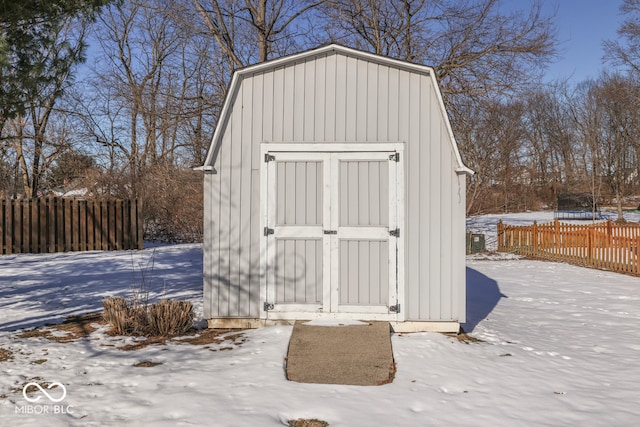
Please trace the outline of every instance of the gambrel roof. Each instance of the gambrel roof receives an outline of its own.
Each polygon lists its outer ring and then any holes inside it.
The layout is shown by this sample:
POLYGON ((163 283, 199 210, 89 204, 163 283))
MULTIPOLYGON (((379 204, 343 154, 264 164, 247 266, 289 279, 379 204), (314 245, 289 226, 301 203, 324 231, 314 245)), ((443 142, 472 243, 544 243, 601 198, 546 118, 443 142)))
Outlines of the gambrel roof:
MULTIPOLYGON (((436 80, 434 70, 430 67, 381 56, 335 44, 330 44, 324 46, 288 56, 249 66, 235 71, 210 145, 204 165, 196 169, 205 170, 212 170, 223 139, 223 135, 226 127, 229 122, 232 110, 237 99, 237 95, 244 78, 261 73, 266 73, 297 64, 311 61, 331 55, 338 55, 413 73, 429 76, 432 82, 432 86, 440 111, 440 116, 446 130, 456 162, 456 173, 473 174, 471 170, 465 166, 459 152, 436 80)), ((286 82, 287 85, 293 85, 295 82, 286 82)), ((329 142, 325 140, 315 142, 329 142)))

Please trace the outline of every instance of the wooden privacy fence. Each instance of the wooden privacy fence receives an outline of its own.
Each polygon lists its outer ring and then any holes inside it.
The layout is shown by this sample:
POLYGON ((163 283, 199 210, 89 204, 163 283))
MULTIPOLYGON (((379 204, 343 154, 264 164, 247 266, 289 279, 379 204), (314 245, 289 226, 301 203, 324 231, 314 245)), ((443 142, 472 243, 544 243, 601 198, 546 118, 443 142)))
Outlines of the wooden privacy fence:
POLYGON ((48 253, 70 251, 143 249, 142 224, 140 217, 140 206, 138 200, 79 200, 59 198, 39 198, 24 200, 2 200, 0 215, 0 232, 1 254, 24 253, 48 253))
POLYGON ((578 265, 640 275, 640 264, 638 260, 638 249, 640 245, 640 226, 635 224, 620 224, 609 221, 587 225, 576 225, 563 223, 556 221, 542 225, 535 222, 530 226, 516 226, 504 225, 501 220, 497 225, 498 239, 498 250, 502 252, 512 252, 537 258, 567 262, 578 265))

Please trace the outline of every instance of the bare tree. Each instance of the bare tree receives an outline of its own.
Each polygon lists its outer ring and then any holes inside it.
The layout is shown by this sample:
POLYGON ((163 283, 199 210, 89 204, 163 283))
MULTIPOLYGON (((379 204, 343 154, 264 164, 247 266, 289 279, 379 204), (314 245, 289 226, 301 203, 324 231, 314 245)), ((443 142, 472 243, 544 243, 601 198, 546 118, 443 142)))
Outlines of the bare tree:
POLYGON ((578 166, 580 162, 579 156, 584 152, 576 140, 576 124, 571 106, 571 99, 566 83, 557 83, 547 86, 541 86, 525 96, 527 107, 524 114, 527 122, 527 141, 532 151, 531 157, 535 166, 533 170, 539 183, 553 186, 554 182, 568 189, 578 186, 582 178, 578 166))
POLYGON ((97 55, 92 74, 74 93, 74 109, 78 131, 108 172, 100 177, 100 192, 121 197, 136 197, 142 199, 144 227, 148 237, 178 238, 175 233, 194 234, 184 230, 201 228, 201 218, 190 213, 186 224, 177 225, 175 217, 179 205, 190 206, 196 211, 202 203, 200 178, 194 183, 193 178, 200 175, 190 169, 195 164, 202 164, 213 132, 213 126, 221 108, 226 83, 220 76, 220 53, 212 38, 194 32, 174 15, 173 3, 167 0, 146 0, 134 2, 117 2, 105 11, 99 20, 97 55))
POLYGON ((640 138, 640 94, 636 80, 616 74, 605 74, 596 81, 590 83, 584 91, 582 102, 583 133, 589 142, 590 154, 594 167, 594 174, 599 176, 609 187, 617 205, 618 218, 623 219, 622 210, 624 199, 637 184, 640 168, 639 161, 640 147, 637 142, 640 138))
POLYGON ((325 0, 208 0, 190 0, 200 16, 200 22, 204 23, 207 34, 214 38, 228 60, 231 71, 235 68, 240 68, 254 63, 267 61, 278 49, 282 54, 282 47, 287 46, 295 35, 291 35, 292 28, 298 19, 320 5, 325 0))
POLYGON ((423 0, 397 0, 389 1, 367 0, 327 0, 322 9, 325 15, 329 19, 326 25, 326 29, 331 38, 362 49, 369 50, 377 54, 412 61, 416 60, 424 48, 434 42, 425 40, 424 32, 429 33, 428 25, 431 20, 436 25, 445 20, 439 2, 427 2, 423 0))
POLYGON ((329 20, 327 26, 333 37, 352 45, 378 53, 433 66, 446 94, 482 95, 503 90, 511 90, 543 72, 541 65, 553 58, 555 51, 555 31, 552 20, 554 16, 543 16, 541 2, 535 2, 527 13, 517 12, 506 14, 501 12, 499 0, 443 0, 434 2, 417 0, 329 0, 323 9, 329 20))
POLYGON ((636 74, 640 74, 640 0, 624 0, 620 6, 620 11, 626 18, 617 32, 619 37, 617 40, 607 40, 603 42, 605 54, 605 58, 611 61, 615 64, 624 66, 636 74))
POLYGON ((109 105, 101 114, 88 106, 84 108, 85 123, 99 143, 111 151, 112 164, 116 153, 124 157, 132 179, 141 178, 145 168, 161 163, 193 163, 201 160, 204 154, 203 139, 211 130, 213 118, 222 100, 215 92, 215 82, 210 81, 214 73, 209 63, 210 46, 207 41, 188 32, 164 13, 169 3, 163 0, 150 0, 145 3, 124 3, 113 6, 101 17, 100 44, 103 54, 96 66, 97 79, 92 82, 95 104, 109 105))
POLYGON ((524 163, 524 152, 523 147, 525 132, 523 120, 524 104, 519 101, 504 102, 496 99, 490 100, 485 98, 479 101, 470 100, 467 104, 457 103, 455 114, 462 119, 458 122, 457 140, 466 154, 466 162, 476 173, 471 177, 467 194, 467 214, 474 214, 496 211, 504 212, 529 208, 533 201, 530 193, 531 173, 524 163))

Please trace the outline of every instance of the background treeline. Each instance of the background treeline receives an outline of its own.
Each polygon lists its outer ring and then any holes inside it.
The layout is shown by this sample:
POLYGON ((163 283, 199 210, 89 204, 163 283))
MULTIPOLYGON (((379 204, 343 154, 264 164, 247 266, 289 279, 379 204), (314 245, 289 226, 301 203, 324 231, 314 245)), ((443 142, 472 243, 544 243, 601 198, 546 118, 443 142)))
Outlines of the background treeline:
POLYGON ((544 69, 557 56, 557 40, 553 14, 544 14, 541 2, 518 2, 519 9, 498 0, 154 0, 128 1, 92 0, 0 1, 0 198, 28 198, 59 194, 70 196, 135 198, 142 199, 146 238, 173 240, 199 240, 202 233, 202 176, 190 168, 202 164, 234 69, 332 42, 434 67, 465 162, 477 173, 468 181, 468 214, 552 207, 559 191, 590 192, 613 204, 640 192, 640 86, 637 81, 640 0, 625 0, 620 10, 627 18, 617 40, 605 41, 609 71, 577 85, 543 82, 544 69))

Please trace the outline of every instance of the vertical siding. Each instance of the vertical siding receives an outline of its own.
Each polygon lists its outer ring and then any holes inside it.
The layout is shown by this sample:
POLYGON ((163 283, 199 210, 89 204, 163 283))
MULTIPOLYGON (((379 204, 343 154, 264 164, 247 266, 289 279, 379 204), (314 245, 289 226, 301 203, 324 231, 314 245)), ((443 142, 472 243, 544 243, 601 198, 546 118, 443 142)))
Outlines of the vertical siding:
MULTIPOLYGON (((320 303, 322 294, 322 274, 323 268, 322 251, 323 239, 307 238, 276 238, 275 273, 275 287, 276 303, 315 304, 320 303)), ((322 191, 323 187, 322 162, 310 161, 277 161, 275 165, 276 185, 276 204, 275 209, 276 225, 281 226, 321 225, 323 208, 322 191)))
MULTIPOLYGON (((228 245, 229 249, 229 269, 230 273, 229 294, 229 315, 238 317, 241 310, 240 305, 241 285, 244 274, 241 249, 242 239, 242 230, 245 225, 240 221, 245 220, 250 210, 250 206, 242 207, 242 195, 250 188, 243 185, 243 169, 250 166, 243 163, 242 151, 243 133, 243 124, 242 120, 244 109, 242 104, 235 104, 231 121, 231 137, 229 165, 230 178, 229 235, 228 245)), ((244 84, 239 87, 239 99, 244 101, 244 92, 250 89, 244 84)))
MULTIPOLYGON (((262 82, 255 81, 258 83, 263 83, 262 91, 256 88, 256 93, 262 93, 262 104, 258 105, 256 104, 262 116, 261 139, 254 141, 254 144, 266 141, 274 141, 274 124, 276 115, 275 82, 276 72, 264 73, 262 82)), ((260 123, 256 123, 255 126, 258 127, 260 123)), ((262 158, 257 161, 261 162, 262 158)))
POLYGON ((408 249, 406 253, 407 262, 405 275, 407 276, 406 289, 410 311, 407 313, 411 319, 428 317, 428 312, 425 313, 425 307, 428 307, 428 297, 429 285, 428 278, 429 264, 428 251, 429 245, 423 244, 428 241, 428 222, 423 222, 420 209, 422 183, 428 184, 427 178, 428 170, 431 164, 421 164, 421 154, 428 149, 428 145, 419 143, 421 139, 420 126, 421 116, 419 94, 419 77, 403 72, 399 76, 402 92, 399 100, 402 110, 399 132, 402 140, 407 141, 406 154, 406 177, 405 196, 406 204, 405 215, 406 233, 408 249), (403 119, 402 114, 406 115, 406 123, 403 119), (423 288, 427 292, 420 292, 423 288))
POLYGON ((339 275, 340 305, 382 305, 388 303, 389 284, 388 259, 388 241, 360 240, 341 239, 339 243, 339 275))
MULTIPOLYGON (((218 174, 205 176, 205 275, 205 315, 211 317, 256 317, 260 316, 259 286, 261 278, 259 272, 261 230, 259 229, 261 160, 259 154, 260 142, 405 142, 405 253, 406 301, 402 302, 408 320, 464 320, 464 177, 457 176, 454 170, 457 164, 430 77, 425 75, 341 54, 329 53, 310 59, 256 72, 240 78, 237 92, 230 95, 230 116, 225 123, 215 167, 218 174)), ((375 213, 358 212, 358 221, 376 222, 375 213)), ((354 199, 357 206, 376 203, 370 199, 354 199)), ((356 179, 368 179, 359 170, 356 179)), ((297 216, 295 207, 288 215, 297 216)), ((304 179, 301 174, 295 181, 304 179)))
POLYGON ((278 161, 276 165, 276 181, 277 185, 276 198, 276 225, 322 225, 323 191, 322 162, 306 161, 278 161))
POLYGON ((251 128, 251 137, 247 140, 243 140, 243 146, 245 145, 251 149, 251 155, 250 162, 252 170, 259 170, 261 165, 260 152, 260 142, 264 140, 264 136, 265 129, 269 128, 266 124, 271 118, 271 109, 267 112, 264 108, 264 99, 269 97, 269 93, 265 93, 267 88, 267 77, 263 74, 257 74, 249 80, 252 86, 251 91, 252 97, 248 97, 243 103, 249 114, 242 119, 244 121, 248 120, 254 124, 251 128))
POLYGON ((302 103, 302 108, 298 107, 303 113, 303 126, 301 140, 310 141, 315 140, 315 125, 316 119, 320 121, 320 111, 317 111, 316 100, 320 99, 319 95, 316 91, 316 68, 321 58, 319 58, 307 66, 304 64, 300 64, 302 71, 304 82, 303 90, 304 96, 302 103))
POLYGON ((453 303, 452 314, 462 323, 466 322, 466 273, 465 263, 461 260, 465 260, 465 243, 466 187, 466 175, 457 175, 457 187, 455 180, 453 185, 458 191, 454 193, 452 202, 453 216, 452 260, 457 260, 452 267, 452 299, 453 303))
POLYGON ((234 138, 241 141, 238 148, 240 158, 232 165, 239 170, 240 179, 238 185, 238 204, 240 208, 238 214, 239 221, 237 233, 239 243, 237 253, 238 261, 237 266, 238 276, 236 286, 237 309, 236 316, 248 316, 250 312, 251 291, 252 275, 250 252, 243 249, 251 247, 251 216, 253 203, 252 198, 252 171, 254 152, 252 145, 254 138, 254 132, 258 133, 254 126, 245 127, 243 123, 252 123, 254 119, 252 104, 256 98, 253 88, 253 81, 249 80, 242 88, 242 108, 236 131, 241 133, 234 138))
MULTIPOLYGON (((454 254, 452 248, 454 236, 444 230, 451 230, 451 227, 464 225, 455 223, 453 216, 452 206, 453 192, 457 192, 457 177, 454 171, 455 167, 453 163, 452 153, 448 145, 443 144, 448 137, 447 130, 445 126, 436 122, 436 126, 440 127, 440 140, 439 149, 442 162, 440 193, 440 203, 434 207, 439 212, 442 223, 439 232, 439 242, 440 248, 439 253, 441 292, 442 303, 440 307, 440 318, 451 319, 458 310, 454 310, 452 275, 452 269, 461 261, 464 266, 465 254, 458 258, 458 254, 454 254), (457 259, 458 263, 453 261, 457 259)), ((431 107, 433 111, 439 111, 435 106, 431 107)))
POLYGON ((260 300, 260 283, 263 278, 260 274, 260 239, 262 235, 260 232, 260 215, 261 211, 259 202, 260 198, 260 170, 251 170, 252 181, 251 186, 251 204, 250 227, 250 248, 244 250, 249 252, 249 265, 250 277, 246 285, 249 289, 249 308, 248 317, 259 318, 261 307, 260 300))
POLYGON ((275 283, 276 291, 276 303, 317 304, 321 302, 322 290, 322 239, 276 239, 276 255, 275 259, 276 271, 275 283))
POLYGON ((379 111, 381 104, 379 100, 380 85, 379 80, 379 70, 381 67, 377 64, 368 62, 366 71, 367 73, 367 84, 365 92, 366 105, 362 108, 366 108, 366 127, 363 140, 379 140, 378 129, 379 111))
POLYGON ((460 239, 464 232, 464 206, 459 204, 459 194, 458 177, 455 172, 455 158, 437 99, 433 95, 431 79, 423 76, 418 80, 410 77, 411 93, 419 92, 419 126, 415 125, 416 115, 413 111, 416 106, 413 95, 409 96, 410 119, 407 152, 406 221, 408 232, 406 269, 407 319, 442 321, 464 319, 464 301, 458 300, 464 297, 463 283, 454 279, 460 269, 464 270, 464 255, 457 250, 464 241, 460 239))
POLYGON ((389 111, 397 111, 397 107, 393 110, 389 94, 392 89, 390 87, 389 75, 390 71, 388 67, 379 66, 379 73, 376 83, 378 88, 377 93, 377 109, 371 109, 376 113, 373 125, 376 129, 370 133, 377 136, 380 141, 390 140, 388 131, 389 123, 389 111))
POLYGON ((309 73, 312 68, 303 62, 295 64, 293 67, 287 67, 293 72, 293 76, 288 81, 285 91, 286 95, 285 100, 289 100, 292 106, 293 112, 293 119, 291 123, 293 126, 293 133, 291 138, 284 137, 286 141, 304 141, 305 117, 306 110, 312 110, 310 114, 313 114, 313 104, 312 100, 313 92, 309 93, 306 91, 305 80, 305 76, 309 73), (291 94, 286 90, 291 89, 291 94))
POLYGON ((339 216, 340 226, 388 226, 389 199, 388 178, 388 161, 341 161, 339 168, 339 216))
POLYGON ((307 116, 306 120, 310 123, 309 128, 312 129, 310 137, 305 137, 305 140, 323 141, 325 138, 325 124, 327 120, 326 96, 327 98, 327 77, 326 73, 327 57, 320 57, 315 62, 315 67, 314 74, 315 78, 312 82, 314 93, 313 100, 309 100, 314 104, 314 116, 307 116))
POLYGON ((401 82, 400 75, 400 70, 393 68, 389 68, 389 91, 388 126, 388 141, 408 142, 408 114, 406 102, 400 103, 400 98, 404 99, 408 94, 408 86, 406 81, 401 82), (399 132, 402 126, 404 132, 399 132))
MULTIPOLYGON (((355 128, 355 137, 349 137, 349 140, 363 141, 367 141, 368 110, 374 110, 374 105, 369 106, 369 98, 373 95, 368 92, 368 81, 372 78, 369 74, 369 62, 361 60, 356 60, 354 67, 356 76, 355 87, 356 92, 354 97, 348 99, 349 102, 348 109, 355 109, 355 121, 353 124, 355 128)), ((375 140, 373 136, 372 134, 372 140, 375 140)))
POLYGON ((217 308, 217 304, 214 304, 214 285, 213 281, 214 267, 213 263, 219 254, 217 250, 214 251, 214 243, 217 239, 218 231, 219 217, 213 209, 214 191, 218 186, 213 183, 220 176, 207 173, 204 176, 204 184, 203 205, 204 209, 203 218, 204 223, 203 242, 203 280, 204 284, 203 291, 203 314, 204 318, 212 318, 218 315, 217 308))
POLYGON ((361 120, 359 123, 358 120, 357 97, 360 92, 360 85, 358 79, 358 59, 348 57, 346 60, 346 88, 345 111, 345 128, 343 140, 346 141, 357 141, 357 128, 362 125, 361 120))
MULTIPOLYGON (((337 142, 342 142, 346 141, 347 111, 346 105, 349 94, 347 94, 347 87, 354 87, 354 82, 347 77, 347 58, 341 55, 335 56, 335 72, 334 76, 335 82, 335 128, 333 131, 333 140, 337 142)), ((327 141, 331 141, 331 133, 327 132, 326 137, 328 138, 327 141)), ((329 112, 331 106, 327 105, 329 112)))
MULTIPOLYGON (((445 299, 445 290, 451 285, 442 281, 441 260, 443 256, 441 251, 442 245, 441 229, 445 227, 447 219, 441 215, 442 199, 441 201, 442 172, 447 173, 442 164, 441 151, 441 131, 439 111, 432 95, 432 88, 429 80, 424 78, 421 81, 421 106, 423 117, 423 122, 428 122, 428 129, 421 129, 421 135, 428 135, 431 142, 425 149, 422 158, 424 162, 432 162, 437 158, 437 165, 430 165, 427 181, 429 186, 428 199, 421 206, 420 216, 429 218, 428 224, 429 232, 429 263, 430 267, 428 280, 430 284, 429 301, 429 319, 441 319, 441 305, 451 303, 445 299)), ((424 191, 420 195, 424 199, 424 191)))
POLYGON ((285 109, 285 88, 285 68, 279 68, 274 70, 271 74, 273 74, 273 91, 272 104, 264 106, 265 110, 270 108, 273 112, 272 139, 265 139, 265 141, 281 141, 285 140, 284 130, 283 132, 285 122, 284 118, 288 113, 287 117, 291 117, 291 108, 285 109))
POLYGON ((323 141, 336 140, 336 130, 337 126, 336 119, 338 112, 338 101, 337 88, 339 84, 336 78, 337 55, 331 55, 326 58, 324 72, 324 102, 318 111, 324 111, 324 122, 316 125, 317 126, 324 126, 321 139, 317 141, 323 141), (333 106, 333 108, 329 108, 329 106, 333 106))

